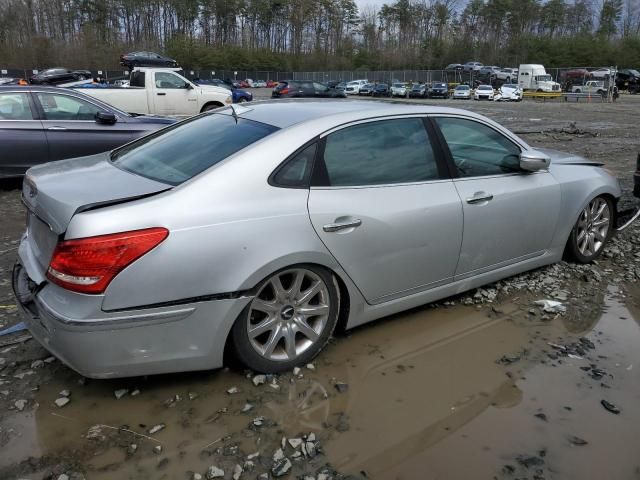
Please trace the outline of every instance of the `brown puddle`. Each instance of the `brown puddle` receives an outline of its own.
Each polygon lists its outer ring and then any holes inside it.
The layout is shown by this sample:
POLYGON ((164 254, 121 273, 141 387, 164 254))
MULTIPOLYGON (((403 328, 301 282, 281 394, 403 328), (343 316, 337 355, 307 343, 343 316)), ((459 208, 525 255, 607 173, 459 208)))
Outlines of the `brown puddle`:
MULTIPOLYGON (((48 454, 76 457, 86 470, 88 479, 135 478, 185 478, 185 471, 204 472, 211 464, 234 463, 237 459, 203 455, 204 447, 238 444, 244 456, 259 451, 268 459, 279 446, 281 437, 315 432, 330 464, 344 474, 366 473, 372 479, 501 478, 503 465, 513 465, 516 475, 534 475, 514 460, 519 455, 543 456, 542 472, 554 478, 632 478, 640 472, 640 350, 640 326, 621 302, 609 294, 603 315, 594 312, 577 319, 557 319, 545 325, 528 319, 530 305, 502 304, 498 315, 471 307, 419 310, 361 328, 329 347, 315 362, 316 371, 302 370, 304 377, 282 376, 277 391, 266 385, 256 387, 240 373, 221 371, 109 382, 92 381, 83 387, 72 382, 44 385, 36 398, 41 406, 34 412, 13 415, 1 425, 4 432, 13 427, 12 439, 0 450, 0 466, 48 454), (541 350, 551 351, 546 342, 562 337, 587 335, 598 347, 588 355, 614 377, 595 381, 578 367, 589 364, 589 359, 552 361, 541 350), (166 429, 151 436, 164 447, 161 456, 151 452, 156 442, 126 434, 120 442, 97 445, 82 437, 96 424, 125 428, 148 436, 147 430, 157 423, 166 423, 166 429), (278 423, 276 427, 258 432, 246 428, 259 414, 278 423), (141 389, 140 395, 116 400, 112 391, 123 386, 141 389), (71 390, 71 404, 59 410, 52 403, 64 388, 71 390), (496 363, 497 358, 526 350, 525 355, 508 368, 496 363), (603 398, 622 408, 621 415, 612 415, 599 404, 603 398), (567 440, 572 434, 588 441, 586 446, 574 446, 567 440), (338 393, 332 384, 336 381, 348 383, 348 392, 338 393), (132 441, 139 445, 138 451, 128 459, 126 449, 132 441), (249 413, 239 412, 247 401, 256 407, 249 413), (162 402, 179 394, 180 400, 168 407, 162 402), (232 396, 224 392, 235 385, 241 390, 232 396), (548 422, 533 416, 544 411, 548 422), (189 391, 199 396, 189 401, 189 391), (605 381, 611 388, 600 387, 605 381)), ((255 478, 255 472, 242 478, 255 478)))

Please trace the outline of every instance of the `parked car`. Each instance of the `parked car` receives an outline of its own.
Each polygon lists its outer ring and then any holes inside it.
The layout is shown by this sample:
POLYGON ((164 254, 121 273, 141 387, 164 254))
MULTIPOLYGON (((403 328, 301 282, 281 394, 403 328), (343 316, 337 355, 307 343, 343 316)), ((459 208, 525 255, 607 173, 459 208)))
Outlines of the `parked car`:
POLYGON ((346 91, 347 83, 345 82, 339 82, 334 88, 337 90, 342 91, 346 91))
POLYGON ((130 81, 125 79, 119 79, 121 80, 116 80, 113 82, 113 86, 118 87, 124 88, 128 88, 130 85, 130 81))
POLYGON ((67 365, 86 377, 108 378, 219 368, 230 351, 253 372, 284 372, 309 362, 326 344, 338 323, 349 328, 563 259, 565 254, 584 264, 599 257, 614 232, 617 200, 622 194, 618 180, 597 162, 551 150, 536 150, 502 126, 478 114, 452 109, 373 102, 337 102, 328 109, 325 102, 264 102, 238 112, 229 108, 196 116, 108 153, 31 168, 25 179, 22 196, 28 211, 28 233, 22 237, 12 281, 20 311, 32 336, 67 365))
POLYGON ((617 72, 616 81, 616 85, 619 90, 627 90, 631 93, 638 93, 640 90, 640 74, 637 70, 633 69, 624 69, 617 72))
POLYGON ((145 51, 139 51, 137 52, 132 52, 124 54, 120 56, 120 64, 131 69, 139 67, 171 67, 175 68, 179 66, 176 60, 170 58, 153 52, 145 51))
POLYGON ((357 95, 359 92, 361 87, 369 83, 368 80, 364 80, 360 79, 361 80, 356 80, 348 82, 346 86, 345 92, 348 94, 353 95, 357 95))
POLYGON ((495 72, 496 78, 503 81, 507 84, 513 82, 511 81, 518 82, 518 68, 502 68, 495 72))
POLYGON ((481 99, 489 100, 493 100, 494 96, 494 90, 492 86, 483 84, 477 87, 474 92, 474 100, 483 100, 481 99))
POLYGON ((432 82, 429 86, 427 92, 427 98, 434 98, 438 97, 447 99, 449 96, 449 92, 448 85, 443 82, 432 82))
POLYGON ((59 67, 44 70, 33 75, 30 79, 30 83, 34 85, 57 85, 81 80, 92 79, 92 73, 87 70, 72 70, 59 67))
POLYGON ((75 90, 42 86, 0 86, 0 171, 0 178, 21 176, 32 166, 51 161, 94 154, 110 150, 146 134, 174 123, 176 120, 164 117, 136 116, 131 115, 75 90))
POLYGON ((453 99, 470 99, 472 94, 472 91, 469 85, 459 85, 455 87, 453 94, 453 99))
POLYGON ((358 93, 359 96, 371 96, 375 87, 375 83, 369 83, 362 85, 359 90, 358 93))
POLYGON ((604 67, 589 72, 589 78, 596 79, 604 79, 612 75, 613 71, 609 68, 604 67))
POLYGON ((498 90, 498 95, 493 98, 498 99, 502 101, 522 101, 523 96, 523 92, 521 87, 516 83, 504 83, 498 90))
POLYGON ((231 104, 232 96, 228 89, 210 85, 197 85, 171 69, 153 68, 137 68, 130 73, 130 88, 109 88, 87 89, 85 93, 114 106, 119 109, 130 113, 168 115, 192 115, 231 104))
POLYGON ((585 93, 596 94, 601 95, 606 93, 606 89, 603 81, 591 80, 582 85, 576 85, 571 88, 571 92, 576 93, 585 93))
POLYGON ((286 81, 281 81, 278 86, 273 89, 271 97, 274 98, 346 98, 346 92, 330 88, 326 85, 318 82, 306 81, 288 80, 286 81))
POLYGON ((483 63, 471 61, 466 63, 463 66, 464 71, 478 71, 483 67, 483 63))
POLYGON ((192 83, 199 85, 210 85, 219 87, 224 88, 230 91, 232 96, 233 103, 241 103, 248 102, 253 100, 253 94, 244 90, 234 87, 233 83, 229 81, 225 81, 220 79, 204 80, 198 79, 194 79, 192 83))
POLYGON ((586 80, 590 78, 590 73, 587 69, 580 68, 576 69, 572 69, 560 72, 560 79, 566 82, 567 80, 573 84, 582 84, 586 80))
POLYGON ((392 84, 390 88, 391 96, 394 97, 406 97, 408 93, 407 85, 404 83, 397 82, 392 84))
POLYGON ((253 82, 253 88, 264 88, 267 86, 266 81, 262 80, 257 80, 253 82))
POLYGON ((426 91, 427 87, 426 84, 416 83, 417 84, 413 84, 408 94, 409 98, 424 98, 426 95, 426 91))
POLYGON ((496 66, 482 66, 478 71, 478 75, 481 76, 485 76, 491 78, 497 78, 497 73, 501 71, 500 67, 496 66))
POLYGON ((0 85, 20 85, 25 86, 30 85, 28 81, 22 78, 16 78, 2 77, 4 78, 0 78, 0 85))
POLYGON ((455 64, 450 64, 445 67, 445 70, 448 71, 460 71, 464 70, 464 65, 457 63, 453 63, 455 64))
POLYGON ((387 97, 391 96, 391 93, 388 84, 384 83, 379 83, 374 86, 374 87, 371 93, 372 96, 376 97, 381 96, 387 97))

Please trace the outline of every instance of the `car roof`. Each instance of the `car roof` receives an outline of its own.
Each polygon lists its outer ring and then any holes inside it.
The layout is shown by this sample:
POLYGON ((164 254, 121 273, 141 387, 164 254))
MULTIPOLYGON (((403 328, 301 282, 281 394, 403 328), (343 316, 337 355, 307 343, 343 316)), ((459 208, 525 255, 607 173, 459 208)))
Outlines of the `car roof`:
MULTIPOLYGON (((471 112, 453 108, 424 105, 414 105, 374 101, 340 100, 328 100, 320 101, 312 99, 308 100, 298 99, 284 100, 280 99, 275 101, 253 102, 247 107, 236 107, 236 112, 240 117, 272 125, 281 128, 287 128, 297 124, 329 121, 334 117, 336 124, 353 121, 384 116, 415 114, 425 114, 442 113, 463 114, 467 116, 478 116, 471 112)), ((231 108, 229 107, 219 113, 231 114, 231 108)))

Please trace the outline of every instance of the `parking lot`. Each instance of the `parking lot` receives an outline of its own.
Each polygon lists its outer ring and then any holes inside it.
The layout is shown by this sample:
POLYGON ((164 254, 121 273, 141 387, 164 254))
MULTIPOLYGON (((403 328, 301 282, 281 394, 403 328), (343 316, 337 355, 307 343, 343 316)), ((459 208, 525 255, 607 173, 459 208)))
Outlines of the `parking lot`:
MULTIPOLYGON (((640 415, 640 223, 612 240, 602 258, 590 266, 561 263, 522 275, 338 335, 311 365, 292 373, 264 377, 236 368, 214 371, 106 381, 86 380, 54 359, 25 332, 0 337, 0 479, 84 478, 189 479, 205 474, 212 465, 224 471, 224 478, 268 478, 282 473, 292 478, 412 479, 527 478, 533 479, 640 478, 640 447, 637 441, 640 415), (282 454, 291 459, 291 473, 271 470, 282 454), (536 303, 548 299, 562 305, 536 303), (68 397, 62 408, 54 402, 68 397)), ((622 205, 634 204, 629 192, 640 144, 637 128, 640 96, 623 94, 617 103, 574 103, 526 100, 520 103, 441 100, 390 100, 465 108, 481 113, 509 128, 534 146, 566 151, 604 162, 617 175, 626 191, 622 205)), ((11 272, 25 217, 18 182, 4 182, 0 188, 0 329, 20 321, 11 287, 11 272)), ((270 95, 270 89, 251 89, 257 101, 270 95)))

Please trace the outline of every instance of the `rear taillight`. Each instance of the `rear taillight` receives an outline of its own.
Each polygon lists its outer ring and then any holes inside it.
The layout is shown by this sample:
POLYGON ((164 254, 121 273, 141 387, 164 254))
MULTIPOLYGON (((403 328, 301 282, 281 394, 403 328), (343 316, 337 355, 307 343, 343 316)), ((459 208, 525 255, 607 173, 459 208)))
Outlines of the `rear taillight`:
POLYGON ((283 94, 287 94, 289 93, 289 89, 288 88, 285 88, 281 89, 279 93, 283 94))
POLYGON ((169 231, 163 227, 145 229, 64 241, 59 242, 54 251, 47 273, 47 278, 57 285, 72 291, 89 294, 99 294, 103 292, 116 275, 129 265, 161 243, 168 236, 169 231))

